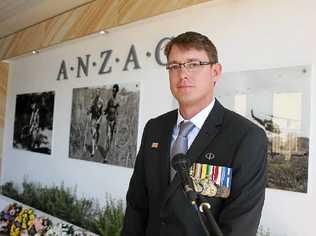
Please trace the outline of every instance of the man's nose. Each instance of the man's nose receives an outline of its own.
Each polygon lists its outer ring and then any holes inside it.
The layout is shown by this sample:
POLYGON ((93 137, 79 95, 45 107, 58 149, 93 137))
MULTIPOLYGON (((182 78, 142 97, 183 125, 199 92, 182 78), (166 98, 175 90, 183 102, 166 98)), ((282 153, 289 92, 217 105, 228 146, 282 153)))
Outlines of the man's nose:
POLYGON ((178 71, 180 78, 185 79, 187 79, 189 76, 189 72, 188 74, 187 67, 186 69, 183 65, 179 71, 178 71))

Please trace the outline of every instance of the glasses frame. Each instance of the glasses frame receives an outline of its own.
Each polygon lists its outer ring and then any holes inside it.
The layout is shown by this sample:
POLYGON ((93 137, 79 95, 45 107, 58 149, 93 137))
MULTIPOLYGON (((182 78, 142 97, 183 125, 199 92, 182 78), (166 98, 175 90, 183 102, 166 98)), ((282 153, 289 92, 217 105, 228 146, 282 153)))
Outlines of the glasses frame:
POLYGON ((211 65, 215 64, 210 62, 211 61, 201 61, 195 60, 197 61, 192 61, 181 63, 177 63, 167 64, 166 66, 166 70, 171 71, 169 72, 174 72, 179 71, 183 68, 185 68, 188 72, 192 71, 192 68, 190 68, 187 66, 193 63, 198 63, 199 66, 207 65, 211 65), (179 67, 179 69, 172 69, 171 66, 173 65, 178 65, 179 67))

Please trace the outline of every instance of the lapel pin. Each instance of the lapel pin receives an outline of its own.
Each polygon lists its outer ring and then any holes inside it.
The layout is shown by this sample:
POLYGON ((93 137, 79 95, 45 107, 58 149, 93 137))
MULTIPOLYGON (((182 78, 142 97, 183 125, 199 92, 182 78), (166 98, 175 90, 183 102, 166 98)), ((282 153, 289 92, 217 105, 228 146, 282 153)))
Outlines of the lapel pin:
POLYGON ((157 149, 159 147, 159 143, 155 142, 154 141, 151 145, 151 148, 153 148, 157 149))
POLYGON ((215 159, 215 154, 211 153, 206 153, 205 156, 206 159, 211 160, 215 159))

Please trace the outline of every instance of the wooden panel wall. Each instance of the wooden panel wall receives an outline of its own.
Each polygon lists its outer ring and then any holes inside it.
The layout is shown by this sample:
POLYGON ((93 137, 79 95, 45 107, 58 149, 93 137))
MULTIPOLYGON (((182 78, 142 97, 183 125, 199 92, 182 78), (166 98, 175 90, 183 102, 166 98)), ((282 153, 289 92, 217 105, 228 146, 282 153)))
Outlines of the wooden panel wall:
POLYGON ((6 63, 2 63, 4 62, 0 63, 0 128, 3 128, 4 126, 4 116, 5 112, 6 96, 7 87, 8 71, 9 65, 6 63))
POLYGON ((54 17, 4 38, 0 39, 0 61, 9 58, 27 53, 37 49, 45 48, 65 41, 84 36, 106 29, 125 24, 178 9, 209 1, 210 0, 95 0, 84 5, 54 17))

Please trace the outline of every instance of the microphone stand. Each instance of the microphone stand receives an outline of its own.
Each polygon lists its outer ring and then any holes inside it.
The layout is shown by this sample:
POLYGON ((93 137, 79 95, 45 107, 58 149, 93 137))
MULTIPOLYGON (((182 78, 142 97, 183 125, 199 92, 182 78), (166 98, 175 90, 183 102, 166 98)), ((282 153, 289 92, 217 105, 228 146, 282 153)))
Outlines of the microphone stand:
POLYGON ((205 232, 206 236, 211 236, 206 225, 205 224, 198 206, 196 201, 198 197, 198 193, 196 192, 191 188, 187 185, 185 185, 184 188, 186 194, 189 199, 192 206, 196 213, 197 213, 199 220, 204 232, 205 232))
POLYGON ((191 203, 195 211, 197 212, 200 223, 207 236, 223 236, 223 235, 212 214, 210 209, 211 207, 207 200, 200 194, 195 191, 193 186, 193 182, 189 174, 190 164, 186 155, 181 153, 175 155, 172 159, 172 166, 177 172, 183 185, 183 189, 191 203), (206 227, 205 223, 201 214, 204 213, 207 223, 209 227, 206 227), (200 203, 198 208, 197 201, 198 199, 200 203))
POLYGON ((223 234, 216 221, 215 220, 213 215, 211 211, 211 206, 207 200, 206 201, 205 197, 200 194, 199 193, 200 202, 199 209, 204 215, 207 220, 208 225, 209 225, 208 229, 210 230, 210 234, 213 236, 223 236, 223 234))
POLYGON ((205 232, 207 236, 223 236, 223 234, 217 223, 214 218, 213 214, 211 212, 211 206, 208 202, 203 195, 199 194, 187 185, 183 187, 187 195, 191 202, 191 204, 198 215, 198 217, 203 229, 205 232), (207 226, 206 226, 201 213, 205 216, 207 224, 207 226), (197 199, 198 199, 200 203, 198 207, 197 203, 197 199))

